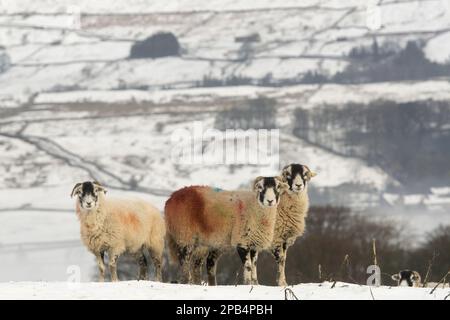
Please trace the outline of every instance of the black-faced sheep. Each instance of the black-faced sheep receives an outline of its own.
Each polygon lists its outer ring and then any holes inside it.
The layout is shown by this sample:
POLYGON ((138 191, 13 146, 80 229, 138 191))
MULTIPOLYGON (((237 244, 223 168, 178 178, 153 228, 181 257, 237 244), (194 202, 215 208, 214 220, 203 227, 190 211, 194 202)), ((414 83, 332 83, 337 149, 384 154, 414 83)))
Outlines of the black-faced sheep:
MULTIPOLYGON (((307 192, 307 184, 316 174, 304 165, 296 164, 292 164, 283 168, 282 173, 282 181, 288 185, 288 191, 284 192, 280 195, 280 201, 277 208, 277 215, 274 230, 273 240, 269 249, 273 255, 277 263, 277 284, 281 286, 286 286, 285 265, 288 247, 292 245, 298 237, 303 234, 305 227, 305 219, 307 215, 309 207, 309 200, 307 192)), ((222 251, 209 251, 206 255, 202 250, 194 257, 194 272, 199 278, 201 263, 206 259, 208 278, 208 285, 216 285, 216 265, 222 251)), ((258 284, 257 278, 256 263, 252 267, 252 284, 258 284)), ((257 259, 258 252, 252 252, 255 262, 257 259)))
POLYGON ((305 221, 309 208, 309 199, 307 191, 307 183, 317 174, 310 170, 306 165, 296 164, 291 164, 283 168, 282 173, 282 178, 289 186, 289 191, 282 194, 279 205, 277 209, 278 214, 276 220, 273 241, 271 247, 271 251, 277 263, 277 284, 280 286, 286 286, 285 265, 288 249, 295 241, 299 237, 304 234, 305 226, 305 221))
POLYGON ((173 256, 177 256, 182 270, 180 282, 191 283, 191 259, 197 250, 206 253, 220 252, 228 248, 236 247, 244 265, 244 284, 252 284, 252 265, 256 263, 256 252, 268 248, 272 243, 278 204, 282 193, 287 189, 287 185, 278 177, 258 177, 254 182, 252 191, 224 191, 207 187, 197 186, 187 187, 173 193, 165 205, 165 215, 169 244, 173 256))
POLYGON ((76 212, 80 222, 81 239, 86 246, 96 257, 100 274, 99 281, 104 281, 105 271, 104 254, 108 253, 111 281, 118 281, 117 272, 117 260, 120 255, 126 252, 133 254, 136 258, 140 268, 138 278, 147 280, 147 262, 144 252, 147 248, 154 263, 157 282, 162 280, 162 259, 164 247, 165 231, 165 225, 159 210, 144 201, 136 199, 120 199, 106 198, 106 189, 97 182, 86 182, 75 184, 71 196, 76 198, 76 212))
POLYGON ((390 277, 395 281, 396 281, 398 286, 421 287, 421 278, 420 274, 416 271, 408 270, 403 270, 396 274, 394 274, 390 277))
POLYGON ((392 280, 396 281, 398 286, 418 287, 435 288, 449 288, 450 286, 448 283, 444 282, 439 283, 435 282, 427 282, 423 284, 421 281, 421 277, 419 272, 413 270, 409 270, 405 269, 391 276, 392 280))

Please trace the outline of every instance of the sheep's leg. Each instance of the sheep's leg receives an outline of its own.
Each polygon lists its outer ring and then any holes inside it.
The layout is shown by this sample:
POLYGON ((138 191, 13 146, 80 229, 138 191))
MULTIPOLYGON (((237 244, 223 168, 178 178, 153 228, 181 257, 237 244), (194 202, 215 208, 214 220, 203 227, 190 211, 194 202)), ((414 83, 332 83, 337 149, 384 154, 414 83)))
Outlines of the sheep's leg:
POLYGON ((191 260, 193 249, 191 246, 186 246, 179 248, 178 253, 178 254, 181 270, 180 279, 180 283, 184 284, 191 283, 191 274, 190 270, 191 264, 191 260))
POLYGON ((251 283, 254 285, 258 285, 257 274, 257 267, 258 251, 254 250, 250 250, 250 254, 252 267, 251 276, 251 283))
POLYGON ((281 286, 287 286, 286 278, 285 273, 285 265, 286 259, 287 247, 286 243, 282 243, 284 244, 275 247, 272 251, 272 253, 276 261, 277 265, 277 275, 276 280, 278 285, 281 286))
POLYGON ((252 276, 252 264, 251 260, 250 249, 241 247, 238 247, 237 250, 240 258, 244 267, 243 277, 244 279, 244 284, 246 285, 250 285, 252 281, 251 282, 252 276))
POLYGON ((105 278, 105 269, 104 256, 104 252, 101 252, 96 254, 96 259, 99 270, 99 282, 104 282, 105 278))
POLYGON ((160 252, 155 251, 157 250, 149 249, 149 252, 154 266, 155 272, 155 281, 160 282, 162 282, 162 268, 163 254, 164 253, 160 252))
POLYGON ((195 284, 201 284, 202 274, 202 268, 205 258, 204 256, 194 254, 193 256, 192 270, 192 282, 195 284))
POLYGON ((147 260, 145 256, 143 251, 141 250, 140 252, 136 253, 136 257, 139 267, 138 281, 139 280, 148 280, 148 265, 147 260))
POLYGON ((220 252, 217 250, 211 250, 208 255, 206 264, 207 266, 208 281, 208 285, 212 286, 216 286, 217 285, 216 274, 217 265, 217 261, 220 256, 220 252))
POLYGON ((117 264, 118 256, 117 254, 113 252, 109 252, 108 254, 109 258, 109 267, 111 276, 111 280, 112 282, 116 282, 119 281, 117 274, 117 264))

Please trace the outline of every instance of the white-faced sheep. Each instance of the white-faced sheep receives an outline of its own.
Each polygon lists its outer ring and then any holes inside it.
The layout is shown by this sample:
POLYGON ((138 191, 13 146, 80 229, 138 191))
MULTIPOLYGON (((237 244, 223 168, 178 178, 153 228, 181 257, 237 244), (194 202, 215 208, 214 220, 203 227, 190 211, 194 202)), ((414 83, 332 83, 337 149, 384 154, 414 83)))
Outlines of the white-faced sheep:
POLYGON ((173 256, 178 258, 181 268, 181 282, 186 283, 191 282, 190 260, 197 249, 207 253, 206 247, 211 252, 237 247, 241 259, 244 265, 244 284, 252 284, 252 265, 256 264, 256 252, 268 248, 272 242, 277 211, 276 210, 281 194, 287 189, 287 185, 278 177, 258 177, 254 182, 252 191, 224 191, 208 187, 194 186, 184 188, 173 193, 165 205, 165 215, 169 246, 173 256))
POLYGON ((147 262, 144 252, 148 250, 154 264, 157 282, 162 280, 161 266, 164 247, 165 231, 164 221, 158 209, 146 202, 138 199, 120 199, 106 198, 106 189, 97 182, 85 182, 76 184, 72 192, 71 197, 77 197, 76 206, 76 212, 80 222, 81 239, 86 246, 96 257, 100 275, 99 280, 104 282, 105 274, 104 256, 107 252, 109 259, 109 265, 112 281, 118 281, 117 272, 117 260, 120 255, 126 252, 133 254, 139 263, 139 279, 147 279, 147 262))
MULTIPOLYGON (((277 284, 281 286, 286 286, 285 265, 288 247, 292 245, 298 237, 302 235, 305 229, 305 219, 307 215, 309 207, 309 198, 307 192, 307 184, 316 174, 304 165, 296 164, 292 164, 285 167, 282 171, 282 181, 288 185, 288 192, 283 192, 280 196, 280 201, 277 208, 277 215, 274 230, 273 240, 269 249, 273 255, 277 263, 277 284)), ((200 274, 200 269, 199 265, 206 259, 209 285, 216 285, 216 275, 215 273, 217 261, 220 256, 220 251, 214 250, 208 252, 208 257, 202 251, 194 258, 194 274, 200 274)), ((252 269, 253 284, 257 284, 256 264, 252 269)), ((258 252, 254 252, 257 258, 258 252)))

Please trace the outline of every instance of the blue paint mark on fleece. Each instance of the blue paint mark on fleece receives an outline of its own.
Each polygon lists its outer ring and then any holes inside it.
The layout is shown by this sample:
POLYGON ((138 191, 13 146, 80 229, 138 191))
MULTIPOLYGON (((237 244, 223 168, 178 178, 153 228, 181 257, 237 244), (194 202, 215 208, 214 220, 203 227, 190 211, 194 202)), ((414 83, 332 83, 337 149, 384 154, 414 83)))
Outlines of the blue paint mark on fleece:
POLYGON ((213 187, 213 191, 216 192, 222 192, 223 190, 223 189, 215 187, 214 189, 213 187))

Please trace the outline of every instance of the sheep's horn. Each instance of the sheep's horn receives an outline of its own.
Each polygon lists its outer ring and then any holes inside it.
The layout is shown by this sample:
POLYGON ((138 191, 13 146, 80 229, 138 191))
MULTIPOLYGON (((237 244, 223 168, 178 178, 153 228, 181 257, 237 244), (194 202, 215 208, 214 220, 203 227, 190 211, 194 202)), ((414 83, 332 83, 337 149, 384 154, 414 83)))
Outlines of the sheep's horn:
POLYGON ((77 183, 72 190, 71 195, 71 197, 74 197, 75 193, 76 190, 77 192, 77 189, 83 184, 81 183, 77 183))
POLYGON ((277 180, 284 191, 289 189, 289 185, 285 182, 284 183, 283 177, 279 176, 278 176, 273 177, 277 180))
POLYGON ((264 179, 264 177, 262 176, 257 177, 254 181, 253 186, 253 190, 257 191, 255 190, 257 190, 257 186, 260 182, 260 181, 264 179))
POLYGON ((292 165, 290 164, 288 165, 287 165, 284 167, 283 167, 282 171, 283 173, 292 165))
POLYGON ((306 167, 308 177, 311 178, 317 175, 317 173, 312 171, 308 166, 304 165, 303 166, 305 169, 306 167))
POLYGON ((93 184, 97 186, 98 187, 100 191, 104 192, 106 195, 107 191, 106 188, 100 183, 97 181, 93 181, 93 184))
POLYGON ((400 277, 398 273, 391 275, 391 279, 395 281, 397 281, 401 278, 400 277))
POLYGON ((273 178, 279 181, 279 182, 283 182, 283 178, 280 176, 276 176, 273 178))

